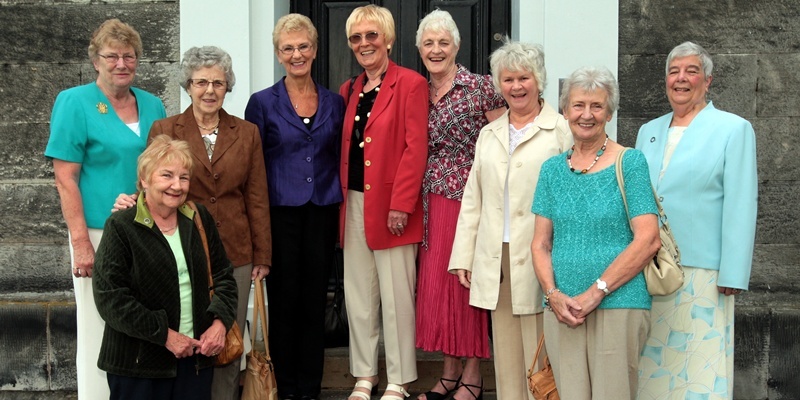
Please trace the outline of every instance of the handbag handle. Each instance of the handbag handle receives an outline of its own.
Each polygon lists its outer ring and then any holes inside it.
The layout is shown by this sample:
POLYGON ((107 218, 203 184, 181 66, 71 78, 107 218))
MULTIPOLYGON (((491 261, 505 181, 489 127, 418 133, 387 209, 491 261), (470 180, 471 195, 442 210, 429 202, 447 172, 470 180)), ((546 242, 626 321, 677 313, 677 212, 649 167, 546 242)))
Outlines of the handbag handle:
MULTIPOLYGON (((264 340, 266 357, 270 359, 266 311, 265 304, 264 286, 260 277, 255 280, 253 318, 252 323, 258 326, 260 319, 261 323, 261 327, 262 335, 264 340)), ((255 351, 255 340, 257 335, 251 333, 251 353, 255 351)))
MULTIPOLYGON (((628 219, 630 224, 630 214, 626 197, 626 193, 624 183, 624 178, 622 168, 623 160, 623 156, 630 148, 626 147, 618 153, 615 165, 616 178, 622 197, 628 219)), ((667 217, 665 212, 652 185, 651 186, 651 191, 652 189, 654 199, 656 203, 661 223, 666 226, 666 230, 671 234, 667 220, 667 217)))
POLYGON ((207 260, 207 268, 209 288, 209 296, 213 298, 214 291, 213 278, 211 269, 211 265, 209 249, 206 234, 201 220, 199 215, 199 211, 196 205, 193 201, 187 201, 186 203, 194 212, 194 217, 193 219, 197 228, 199 232, 206 256, 207 260))
POLYGON ((535 355, 532 361, 531 367, 530 367, 529 371, 533 371, 534 368, 539 357, 540 352, 544 343, 544 337, 545 339, 544 332, 540 337, 535 355))

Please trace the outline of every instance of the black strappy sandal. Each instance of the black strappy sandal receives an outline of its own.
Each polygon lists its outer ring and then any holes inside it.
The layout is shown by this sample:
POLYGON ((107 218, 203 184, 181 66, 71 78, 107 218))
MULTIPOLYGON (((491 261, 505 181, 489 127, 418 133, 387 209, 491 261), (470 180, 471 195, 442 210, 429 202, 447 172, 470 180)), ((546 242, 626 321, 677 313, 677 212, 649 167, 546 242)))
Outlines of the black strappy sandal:
POLYGON ((438 380, 441 385, 447 392, 444 394, 433 391, 432 390, 425 393, 426 400, 442 400, 450 398, 454 392, 458 389, 461 377, 455 380, 444 378, 443 377, 438 380), (445 382, 455 383, 452 389, 448 389, 445 382))
POLYGON ((482 400, 483 398, 483 382, 481 378, 481 382, 480 386, 476 385, 468 384, 461 382, 455 387, 454 391, 458 389, 458 388, 462 386, 466 388, 468 392, 472 395, 475 400, 482 400), (475 394, 471 388, 476 388, 479 390, 478 395, 475 394))

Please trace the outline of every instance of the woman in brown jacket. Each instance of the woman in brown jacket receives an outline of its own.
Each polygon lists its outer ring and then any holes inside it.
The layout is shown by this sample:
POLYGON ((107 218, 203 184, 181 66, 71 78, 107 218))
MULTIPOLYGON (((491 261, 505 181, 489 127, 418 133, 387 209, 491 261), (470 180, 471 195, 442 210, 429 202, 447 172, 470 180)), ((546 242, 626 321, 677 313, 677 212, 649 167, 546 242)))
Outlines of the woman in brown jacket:
MULTIPOLYGON (((151 127, 150 138, 163 134, 188 142, 194 162, 188 199, 203 204, 213 216, 223 244, 234 269, 233 274, 239 289, 237 315, 237 323, 244 327, 251 279, 268 275, 272 255, 267 181, 259 131, 256 125, 228 114, 222 107, 225 96, 233 87, 235 79, 229 54, 214 46, 192 47, 185 52, 181 65, 181 84, 193 103, 181 114, 157 121, 151 127)), ((215 369, 212 390, 212 400, 238 398, 238 376, 240 365, 236 362, 215 369)), ((133 196, 120 195, 114 208, 126 208, 136 204, 133 196)))

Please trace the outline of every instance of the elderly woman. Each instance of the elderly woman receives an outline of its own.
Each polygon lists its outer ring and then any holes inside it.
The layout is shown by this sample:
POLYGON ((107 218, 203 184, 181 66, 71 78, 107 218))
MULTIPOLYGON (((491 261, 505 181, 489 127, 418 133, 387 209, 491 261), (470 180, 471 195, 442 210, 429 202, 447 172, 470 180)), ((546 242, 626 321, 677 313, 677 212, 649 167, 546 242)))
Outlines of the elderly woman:
POLYGON ((417 247, 423 236, 423 222, 421 189, 427 154, 428 85, 424 78, 415 72, 398 66, 388 58, 395 39, 395 25, 391 13, 385 8, 373 5, 355 8, 345 23, 348 40, 358 63, 364 68, 364 72, 342 84, 340 91, 347 104, 344 122, 340 174, 344 199, 340 214, 340 237, 344 247, 344 282, 350 331, 350 372, 358 380, 350 398, 367 400, 378 379, 378 340, 382 320, 388 384, 383 398, 400 399, 405 396, 408 383, 417 379, 414 336, 415 312, 414 296, 417 247))
POLYGON ((427 243, 420 249, 416 321, 416 346, 426 351, 441 351, 444 355, 443 373, 437 385, 419 398, 423 400, 440 400, 460 389, 459 398, 465 398, 470 387, 480 388, 482 382, 479 368, 480 358, 490 358, 488 339, 488 317, 486 311, 469 305, 469 290, 461 286, 457 277, 447 272, 457 220, 465 185, 474 159, 476 142, 481 128, 505 112, 505 103, 501 95, 495 91, 490 77, 472 73, 455 61, 460 46, 460 35, 455 22, 447 11, 434 10, 421 20, 415 41, 422 60, 430 75, 430 109, 428 117, 428 159, 423 188, 423 200, 427 243), (461 365, 461 358, 466 358, 465 365, 461 365))
MULTIPOLYGON (((566 122, 541 96, 547 82, 542 46, 508 41, 491 55, 490 62, 494 84, 508 104, 510 110, 482 129, 476 145, 474 163, 465 188, 449 266, 450 271, 457 274, 461 285, 470 289, 469 304, 484 309, 491 310, 497 398, 506 399, 524 399, 530 397, 527 387, 526 370, 533 360, 536 348, 535 339, 541 335, 542 304, 536 300, 542 296, 533 269, 529 247, 534 233, 534 215, 530 213, 531 199, 536 188, 540 167, 545 160, 568 149, 572 142, 566 122)), ((466 386, 474 398, 480 397, 482 384, 476 387, 466 386)))
POLYGON ((338 171, 344 106, 341 96, 314 82, 311 77, 312 64, 316 56, 318 32, 308 17, 298 14, 288 14, 279 19, 273 31, 274 50, 287 75, 273 86, 253 94, 245 111, 245 119, 256 124, 261 132, 264 158, 267 166, 273 239, 273 268, 267 282, 269 302, 271 355, 276 367, 275 373, 280 397, 284 399, 314 399, 320 394, 324 359, 324 316, 327 297, 327 285, 336 243, 339 206, 342 196, 338 171))
POLYGON ((754 130, 749 122, 733 114, 716 109, 706 96, 712 80, 713 61, 704 47, 686 41, 669 52, 666 63, 666 94, 673 111, 642 126, 635 146, 644 153, 650 168, 650 176, 670 221, 673 234, 680 249, 685 276, 685 285, 672 295, 654 297, 650 331, 640 363, 639 399, 653 399, 666 397, 728 399, 733 397, 734 313, 734 295, 748 288, 753 252, 757 210, 757 168, 754 130), (707 310, 703 315, 695 313, 697 309, 707 310))
POLYGON ((618 85, 608 69, 582 68, 572 73, 563 84, 560 104, 576 142, 569 151, 550 159, 542 166, 532 208, 535 215, 535 231, 531 247, 535 270, 549 306, 544 318, 546 345, 560 397, 566 399, 636 399, 638 358, 647 334, 651 299, 641 269, 660 247, 656 207, 644 158, 639 151, 631 150, 624 155, 622 169, 630 215, 630 221, 617 183, 614 165, 617 154, 625 148, 608 138, 604 128, 615 112, 619 98, 618 85))
POLYGON ((137 188, 141 191, 136 206, 112 215, 105 224, 105 233, 97 251, 95 266, 94 293, 100 315, 106 322, 98 364, 106 372, 112 399, 210 399, 213 357, 224 348, 226 332, 235 321, 237 292, 230 265, 211 214, 202 206, 198 206, 199 215, 184 203, 189 190, 193 162, 189 144, 161 135, 155 138, 139 158, 137 188), (207 234, 209 267, 200 232, 195 225, 194 218, 200 218, 207 234), (209 275, 213 276, 213 298, 209 297, 209 275))
POLYGON ((149 129, 154 120, 165 117, 164 107, 157 97, 132 86, 142 51, 142 40, 135 29, 117 19, 111 19, 103 23, 92 35, 88 49, 89 58, 98 74, 95 82, 63 91, 58 95, 51 114, 50 135, 45 154, 53 163, 56 185, 61 201, 62 212, 68 228, 77 321, 77 352, 76 362, 79 397, 88 399, 109 397, 103 371, 97 369, 97 358, 100 348, 99 334, 103 329, 103 322, 97 312, 92 292, 92 280, 95 251, 102 235, 104 225, 117 193, 135 191, 136 173, 136 157, 144 150, 149 129))
MULTIPOLYGON (((151 136, 162 134, 188 142, 193 157, 192 190, 188 195, 188 199, 204 204, 214 218, 227 253, 234 267, 233 273, 238 289, 237 321, 240 327, 245 326, 251 279, 262 278, 268 274, 272 256, 269 207, 266 172, 258 128, 251 123, 229 114, 222 108, 226 94, 231 91, 235 83, 231 57, 224 51, 214 46, 192 47, 185 52, 181 63, 179 83, 191 99, 191 104, 183 113, 155 122, 150 132, 151 136)), ((235 362, 215 369, 212 399, 217 400, 238 399, 240 363, 235 362)), ((135 205, 135 196, 119 196, 116 207, 123 208, 135 205)))

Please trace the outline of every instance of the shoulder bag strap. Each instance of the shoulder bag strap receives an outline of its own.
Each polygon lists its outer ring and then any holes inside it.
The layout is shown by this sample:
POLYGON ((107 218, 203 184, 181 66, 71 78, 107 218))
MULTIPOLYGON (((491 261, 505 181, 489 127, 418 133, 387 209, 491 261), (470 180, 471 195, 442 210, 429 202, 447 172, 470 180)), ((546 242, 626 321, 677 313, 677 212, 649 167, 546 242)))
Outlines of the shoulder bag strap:
MULTIPOLYGON (((265 300, 264 289, 262 279, 258 278, 255 280, 254 297, 254 303, 252 324, 253 324, 257 327, 260 319, 262 334, 265 346, 265 353, 267 358, 270 358, 269 351, 269 345, 267 325, 267 320, 265 306, 265 300)), ((255 352, 255 346, 256 336, 255 332, 251 332, 251 352, 255 352)))
POLYGON ((194 211, 194 217, 193 219, 197 228, 199 232, 206 256, 207 260, 207 266, 209 289, 210 297, 212 297, 214 292, 213 277, 212 278, 210 257, 206 234, 200 217, 199 215, 199 211, 196 205, 193 201, 187 201, 187 205, 194 211))
POLYGON ((630 222, 630 215, 627 202, 624 181, 622 166, 624 153, 630 149, 627 146, 620 151, 618 153, 615 164, 616 177, 617 181, 622 197, 628 219, 630 222))
POLYGON ((542 334, 539 340, 536 352, 534 358, 533 358, 531 366, 529 370, 531 373, 536 372, 532 370, 534 368, 539 357, 540 352, 544 343, 544 338, 545 340, 544 334, 542 334))

